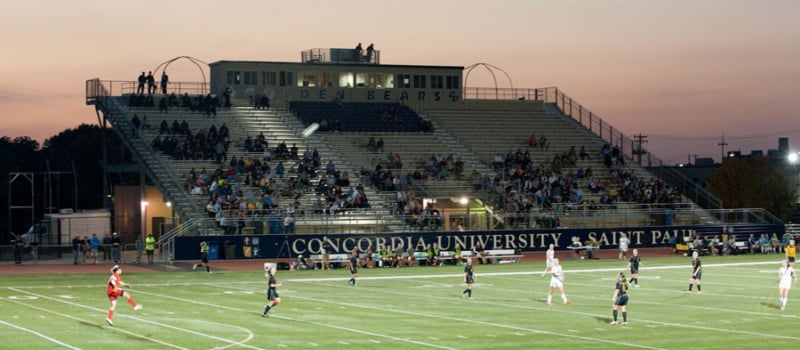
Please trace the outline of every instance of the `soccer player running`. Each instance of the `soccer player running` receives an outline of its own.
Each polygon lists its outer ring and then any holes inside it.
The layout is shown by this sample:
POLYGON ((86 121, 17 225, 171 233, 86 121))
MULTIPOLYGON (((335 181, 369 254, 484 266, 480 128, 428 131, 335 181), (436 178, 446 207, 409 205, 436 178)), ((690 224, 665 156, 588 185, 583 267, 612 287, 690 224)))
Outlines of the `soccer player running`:
POLYGON ((553 263, 555 258, 554 253, 554 244, 551 243, 548 248, 546 252, 546 267, 541 276, 543 277, 548 273, 552 271, 553 263))
POLYGON ((281 300, 277 291, 277 288, 281 286, 281 284, 277 282, 275 277, 276 273, 276 265, 272 264, 265 275, 268 279, 268 288, 267 292, 268 302, 261 317, 269 318, 269 311, 274 307, 280 304, 281 300))
POLYGON ((466 260, 466 264, 464 268, 464 281, 467 286, 465 290, 460 294, 462 298, 471 300, 473 299, 472 295, 472 291, 474 287, 474 274, 472 262, 472 258, 467 256, 466 260))
POLYGON ((208 256, 209 248, 205 241, 201 241, 200 244, 201 263, 193 265, 193 270, 195 270, 199 267, 205 266, 206 269, 209 274, 211 273, 210 268, 208 256))
POLYGON ((691 295, 693 284, 697 284, 697 294, 701 294, 701 288, 702 266, 700 258, 699 260, 699 255, 697 251, 694 251, 692 255, 692 263, 693 271, 691 277, 689 281, 689 287, 686 293, 691 295))
POLYGON ((627 268, 630 269, 631 275, 631 282, 636 286, 634 287, 639 287, 638 282, 638 271, 641 264, 641 259, 638 253, 638 249, 633 249, 632 254, 633 254, 629 260, 627 268))
POLYGON ((788 261, 783 261, 782 266, 779 271, 779 291, 780 311, 784 311, 788 300, 788 295, 793 283, 797 284, 797 275, 793 267, 789 265, 788 261))
POLYGON ((354 248, 351 253, 349 268, 351 273, 351 277, 349 281, 348 282, 351 286, 355 286, 356 284, 356 279, 358 276, 358 267, 359 257, 357 248, 354 248))
POLYGON ((122 270, 118 265, 114 265, 111 270, 112 274, 108 280, 107 289, 107 295, 111 304, 107 314, 106 323, 111 326, 114 325, 112 320, 118 297, 123 296, 127 299, 128 303, 137 311, 142 309, 142 306, 136 303, 131 296, 122 289, 122 287, 130 288, 131 285, 122 281, 121 276, 122 270))
POLYGON ((616 288, 613 295, 612 300, 613 301, 612 310, 613 319, 610 325, 617 325, 618 315, 618 308, 621 308, 623 320, 622 324, 623 326, 627 325, 627 315, 626 306, 628 302, 628 284, 625 275, 621 271, 617 277, 616 288))
POLYGON ((564 274, 561 266, 558 259, 556 258, 553 263, 551 274, 552 274, 549 292, 547 298, 547 304, 552 306, 552 296, 556 288, 560 291, 561 297, 565 305, 570 304, 564 291, 564 274))

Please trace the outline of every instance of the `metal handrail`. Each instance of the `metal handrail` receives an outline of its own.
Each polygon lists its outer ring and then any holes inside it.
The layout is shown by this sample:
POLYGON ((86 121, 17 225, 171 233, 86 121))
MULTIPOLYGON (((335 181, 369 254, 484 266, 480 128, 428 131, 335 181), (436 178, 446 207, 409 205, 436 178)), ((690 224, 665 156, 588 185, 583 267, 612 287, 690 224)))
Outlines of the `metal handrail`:
POLYGON ((566 115, 572 118, 610 144, 618 146, 621 152, 633 160, 639 159, 639 164, 652 169, 658 169, 667 181, 682 190, 687 197, 694 192, 695 202, 708 209, 724 209, 721 199, 704 189, 697 183, 668 165, 665 162, 654 156, 644 148, 640 149, 635 140, 627 136, 564 93, 556 88, 545 88, 545 103, 553 103, 566 115), (642 157, 646 154, 646 165, 642 164, 642 157))
POLYGON ((658 171, 664 179, 682 190, 687 197, 693 197, 695 202, 703 207, 711 209, 724 209, 723 201, 680 172, 671 167, 643 147, 639 150, 639 145, 634 140, 615 128, 556 87, 537 88, 531 89, 509 88, 470 88, 464 87, 463 92, 464 99, 503 100, 539 100, 556 105, 564 115, 568 116, 610 144, 620 147, 621 152, 633 160, 639 160, 639 164, 658 171), (646 165, 641 164, 646 160, 646 165))
MULTIPOLYGON (((157 160, 156 164, 149 164, 143 167, 147 174, 162 191, 173 203, 174 207, 181 217, 188 219, 188 218, 199 215, 200 209, 192 198, 175 177, 172 171, 166 168, 166 167, 148 142, 139 139, 138 146, 143 148, 157 160), (177 190, 171 191, 165 187, 168 181, 177 190), (156 174, 153 167, 160 167, 162 177, 156 174), (189 208, 184 208, 185 203, 189 204, 189 208), (177 200, 179 195, 183 202, 177 200), (177 191, 181 193, 173 193, 177 191)), ((147 164, 144 159, 143 155, 139 153, 134 145, 133 140, 138 132, 131 122, 121 97, 101 96, 95 102, 97 107, 104 112, 105 117, 116 127, 113 128, 123 141, 140 164, 147 164)))
MULTIPOLYGON (((138 82, 130 80, 102 80, 95 78, 86 81, 86 96, 87 104, 90 104, 99 97, 118 96, 137 94, 138 82)), ((185 92, 191 95, 206 94, 209 90, 209 83, 193 82, 177 82, 169 81, 169 94, 183 95, 185 92)), ((156 86, 160 86, 160 81, 156 81, 156 86)))
MULTIPOLYGON (((737 224, 784 224, 781 220, 764 209, 756 208, 710 210, 693 208, 685 203, 682 208, 672 209, 673 203, 649 204, 634 204, 636 208, 615 207, 609 206, 591 209, 589 205, 572 205, 562 211, 541 209, 528 213, 508 213, 472 212, 468 214, 461 210, 456 213, 448 212, 447 208, 441 210, 440 220, 448 219, 452 222, 461 222, 485 223, 471 228, 479 230, 496 230, 487 221, 504 223, 525 221, 529 224, 537 219, 558 218, 562 221, 562 228, 569 227, 591 221, 609 227, 642 226, 671 226, 668 222, 661 221, 667 216, 672 218, 672 225, 714 225, 737 224)), ((414 223, 420 216, 412 215, 398 215, 387 213, 374 213, 370 216, 346 213, 326 214, 307 213, 294 218, 295 228, 298 233, 307 232, 302 227, 309 227, 315 232, 324 226, 324 233, 349 233, 364 232, 368 228, 374 232, 400 232, 426 229, 414 223), (397 222, 404 223, 398 227, 397 222)), ((223 234, 224 230, 214 218, 195 219, 192 231, 197 235, 208 235, 223 234)), ((254 221, 261 221, 267 234, 269 220, 282 219, 280 213, 254 216, 245 216, 231 219, 231 231, 237 232, 237 223, 242 221, 251 229, 254 221)), ((515 226, 501 224, 497 230, 520 228, 519 224, 515 226)), ((436 229, 443 230, 444 226, 442 221, 436 229)), ((164 247, 168 247, 168 242, 164 242, 164 247)))

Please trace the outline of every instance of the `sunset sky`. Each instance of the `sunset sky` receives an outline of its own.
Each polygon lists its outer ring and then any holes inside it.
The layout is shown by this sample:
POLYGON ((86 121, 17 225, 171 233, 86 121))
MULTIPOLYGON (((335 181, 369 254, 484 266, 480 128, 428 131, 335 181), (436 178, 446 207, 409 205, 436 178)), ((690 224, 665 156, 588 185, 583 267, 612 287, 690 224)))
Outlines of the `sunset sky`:
MULTIPOLYGON (((313 48, 352 48, 357 42, 374 43, 384 64, 405 64, 467 66, 481 62, 498 66, 510 74, 515 88, 557 87, 624 133, 649 135, 647 148, 670 164, 681 163, 695 156, 720 158, 722 134, 731 150, 776 149, 778 137, 789 137, 792 149, 800 152, 800 24, 800 0, 669 0, 620 0, 396 1, 316 0, 294 1, 171 1, 19 0, 0 2, 0 58, 0 136, 29 136, 41 142, 65 129, 84 123, 97 124, 94 109, 84 104, 84 84, 87 79, 134 80, 142 70, 154 70, 160 63, 178 56, 190 56, 209 63, 220 60, 258 60, 299 62, 301 50, 313 48)), ((170 81, 201 81, 197 68, 185 60, 170 65, 170 81)), ((467 82, 467 87, 490 87, 489 74, 475 69, 467 82)), ((501 88, 511 84, 501 79, 501 88)))

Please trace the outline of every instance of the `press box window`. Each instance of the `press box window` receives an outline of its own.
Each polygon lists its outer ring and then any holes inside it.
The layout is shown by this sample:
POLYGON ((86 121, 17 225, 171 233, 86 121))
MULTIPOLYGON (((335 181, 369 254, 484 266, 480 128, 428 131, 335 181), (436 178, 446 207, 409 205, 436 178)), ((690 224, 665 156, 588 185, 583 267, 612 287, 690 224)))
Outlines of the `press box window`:
POLYGON ((257 85, 258 83, 257 71, 245 71, 244 74, 244 85, 257 85))
POLYGON ((240 85, 241 83, 241 75, 239 71, 227 71, 227 84, 230 85, 240 85))

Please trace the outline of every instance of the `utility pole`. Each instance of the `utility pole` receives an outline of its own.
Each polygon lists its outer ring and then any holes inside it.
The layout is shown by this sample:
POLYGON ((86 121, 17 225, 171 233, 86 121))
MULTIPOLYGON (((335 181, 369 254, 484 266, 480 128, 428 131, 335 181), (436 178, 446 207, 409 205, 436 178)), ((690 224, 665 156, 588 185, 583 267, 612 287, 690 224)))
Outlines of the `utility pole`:
POLYGON ((717 144, 719 146, 721 146, 721 157, 720 164, 721 164, 725 157, 725 146, 727 146, 729 144, 725 142, 724 134, 723 133, 721 140, 722 141, 717 144))
POLYGON ((642 135, 641 133, 637 135, 634 135, 634 139, 637 141, 638 145, 636 152, 638 154, 639 158, 639 163, 641 166, 642 160, 643 149, 642 144, 647 143, 647 135, 642 135))

